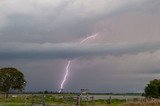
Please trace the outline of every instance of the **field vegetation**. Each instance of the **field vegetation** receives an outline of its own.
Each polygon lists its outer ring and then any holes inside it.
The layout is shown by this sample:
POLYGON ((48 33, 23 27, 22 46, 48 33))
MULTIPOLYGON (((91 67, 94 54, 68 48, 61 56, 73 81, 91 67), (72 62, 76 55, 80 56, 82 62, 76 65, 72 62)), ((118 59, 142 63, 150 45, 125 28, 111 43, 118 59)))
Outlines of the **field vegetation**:
POLYGON ((134 101, 125 103, 121 106, 160 106, 160 100, 158 99, 149 99, 151 100, 139 101, 134 101))
MULTIPOLYGON (((72 94, 70 95, 53 94, 49 94, 45 95, 41 94, 33 94, 35 95, 30 94, 14 95, 16 94, 12 95, 8 95, 10 96, 8 98, 5 98, 4 95, 1 95, 0 98, 0 106, 32 106, 32 104, 42 104, 39 106, 41 106, 44 102, 45 106, 76 106, 77 102, 77 96, 72 94)), ((80 106, 117 106, 123 103, 125 103, 125 100, 113 99, 112 99, 111 103, 110 101, 106 99, 105 101, 104 99, 92 100, 90 99, 88 100, 84 98, 84 99, 80 101, 80 106)))
MULTIPOLYGON (((56 94, 47 94, 43 96, 43 94, 33 94, 35 95, 29 94, 24 94, 20 95, 12 94, 11 96, 10 94, 8 98, 5 98, 5 95, 1 95, 0 98, 0 106, 32 106, 33 103, 35 106, 42 106, 43 102, 42 100, 44 99, 45 106, 76 106, 77 102, 76 95, 72 94, 68 95, 56 94), (68 98, 63 98, 66 97, 68 98)), ((91 100, 87 100, 85 99, 80 102, 80 106, 160 106, 160 100, 158 99, 140 99, 134 98, 136 99, 125 101, 127 100, 119 99, 113 99, 110 101, 109 99, 105 99, 91 100)))

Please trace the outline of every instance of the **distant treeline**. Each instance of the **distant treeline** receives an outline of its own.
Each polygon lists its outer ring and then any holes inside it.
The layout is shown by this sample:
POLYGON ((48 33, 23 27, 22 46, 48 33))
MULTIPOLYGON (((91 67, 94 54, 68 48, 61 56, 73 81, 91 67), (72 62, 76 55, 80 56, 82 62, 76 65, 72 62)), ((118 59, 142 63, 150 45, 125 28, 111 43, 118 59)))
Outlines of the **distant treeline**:
MULTIPOLYGON (((60 93, 56 91, 50 91, 44 90, 46 91, 41 91, 35 92, 31 91, 33 92, 23 92, 23 94, 73 94, 78 95, 81 93, 79 92, 64 92, 60 93)), ((88 94, 93 95, 142 95, 142 93, 93 93, 89 92, 88 94)), ((18 92, 12 92, 9 94, 18 94, 18 92)))

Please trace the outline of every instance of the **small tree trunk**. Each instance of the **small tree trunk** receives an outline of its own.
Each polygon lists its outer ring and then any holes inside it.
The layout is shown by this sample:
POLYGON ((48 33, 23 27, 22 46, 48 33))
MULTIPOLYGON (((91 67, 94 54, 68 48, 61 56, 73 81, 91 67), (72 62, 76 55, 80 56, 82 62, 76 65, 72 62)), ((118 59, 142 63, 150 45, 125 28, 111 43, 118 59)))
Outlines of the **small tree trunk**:
POLYGON ((5 98, 7 99, 9 94, 8 90, 6 93, 5 91, 5 98))

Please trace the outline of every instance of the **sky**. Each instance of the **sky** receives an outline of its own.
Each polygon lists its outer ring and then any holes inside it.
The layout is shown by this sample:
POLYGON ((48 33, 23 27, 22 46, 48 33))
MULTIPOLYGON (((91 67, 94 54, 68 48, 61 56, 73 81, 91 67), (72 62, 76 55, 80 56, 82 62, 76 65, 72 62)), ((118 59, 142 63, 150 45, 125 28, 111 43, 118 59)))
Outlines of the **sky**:
POLYGON ((81 88, 89 89, 90 92, 111 92, 116 93, 139 92, 143 92, 144 87, 149 83, 149 81, 159 77, 160 73, 160 20, 160 0, 1 0, 0 3, 0 67, 15 67, 24 73, 25 78, 27 81, 26 91, 42 91, 46 90, 51 91, 59 91, 60 85, 65 73, 65 69, 68 60, 73 60, 69 70, 69 75, 64 85, 64 91, 69 92, 79 92, 81 88), (94 39, 89 40, 83 44, 78 43, 85 38, 95 34, 99 35, 94 39))

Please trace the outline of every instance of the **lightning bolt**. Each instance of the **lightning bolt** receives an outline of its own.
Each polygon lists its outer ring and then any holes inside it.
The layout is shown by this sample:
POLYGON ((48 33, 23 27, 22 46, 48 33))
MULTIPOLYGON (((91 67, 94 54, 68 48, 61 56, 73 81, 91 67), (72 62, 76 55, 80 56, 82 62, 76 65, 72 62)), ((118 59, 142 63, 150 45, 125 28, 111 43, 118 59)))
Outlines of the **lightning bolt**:
POLYGON ((98 34, 97 33, 84 39, 79 43, 81 44, 87 41, 88 40, 93 38, 94 40, 98 34))
POLYGON ((71 62, 71 61, 70 59, 67 63, 65 75, 60 86, 60 90, 59 93, 62 92, 64 84, 66 80, 69 73, 69 69, 71 62))
MULTIPOLYGON (((69 72, 70 69, 69 69, 71 65, 71 61, 72 62, 70 59, 67 63, 67 65, 65 69, 66 70, 65 73, 64 77, 61 83, 59 93, 61 93, 64 87, 64 83, 66 82, 69 72)), ((97 37, 98 33, 95 34, 87 37, 81 41, 80 40, 80 44, 82 44, 91 39, 95 39, 97 37)))

